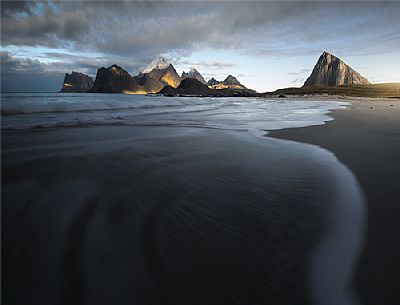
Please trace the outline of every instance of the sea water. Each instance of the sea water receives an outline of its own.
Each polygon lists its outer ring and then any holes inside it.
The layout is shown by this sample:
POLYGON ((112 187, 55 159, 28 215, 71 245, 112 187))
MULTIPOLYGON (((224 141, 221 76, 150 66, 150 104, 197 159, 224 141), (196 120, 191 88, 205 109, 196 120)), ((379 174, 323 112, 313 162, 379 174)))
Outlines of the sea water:
POLYGON ((159 96, 108 94, 12 93, 3 93, 2 98, 2 129, 24 129, 46 127, 93 125, 132 125, 201 127, 208 128, 255 131, 260 130, 273 130, 285 128, 306 126, 322 124, 332 119, 326 115, 331 109, 343 108, 347 103, 342 101, 328 100, 316 102, 308 100, 249 98, 209 98, 183 97, 175 98, 159 96))
POLYGON ((331 119, 328 115, 330 110, 345 107, 344 102, 285 99, 235 98, 177 98, 99 94, 3 94, 2 99, 2 202, 3 224, 3 297, 7 304, 275 304, 355 305, 358 301, 351 288, 352 273, 361 249, 365 218, 363 195, 353 174, 328 151, 311 145, 262 137, 268 130, 323 124, 331 119))

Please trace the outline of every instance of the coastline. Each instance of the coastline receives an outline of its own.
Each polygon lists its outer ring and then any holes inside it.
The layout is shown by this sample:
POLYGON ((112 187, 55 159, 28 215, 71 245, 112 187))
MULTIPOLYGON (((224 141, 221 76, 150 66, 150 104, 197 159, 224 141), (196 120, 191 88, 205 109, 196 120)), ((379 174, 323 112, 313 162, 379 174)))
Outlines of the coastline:
MULTIPOLYGON (((366 244, 360 261, 355 285, 362 304, 367 304, 395 305, 400 301, 400 293, 397 288, 400 265, 398 258, 400 254, 400 245, 397 233, 400 229, 398 218, 400 211, 399 199, 400 195, 400 168, 399 164, 400 140, 400 101, 393 99, 359 98, 343 98, 353 104, 345 109, 334 110, 329 114, 335 119, 322 125, 272 131, 266 136, 317 145, 333 152, 338 158, 342 162, 351 169, 358 179, 366 195, 368 203, 367 211, 368 217, 366 244)), ((331 96, 326 98, 335 99, 331 96)))

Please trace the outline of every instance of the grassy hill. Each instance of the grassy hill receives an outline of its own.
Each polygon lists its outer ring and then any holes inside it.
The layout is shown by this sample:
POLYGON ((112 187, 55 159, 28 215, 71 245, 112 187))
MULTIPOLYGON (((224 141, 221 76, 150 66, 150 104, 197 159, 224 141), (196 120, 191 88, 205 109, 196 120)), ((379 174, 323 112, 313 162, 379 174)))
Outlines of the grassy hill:
POLYGON ((328 86, 314 86, 295 88, 289 88, 279 89, 273 92, 267 92, 262 94, 262 96, 289 95, 313 95, 317 94, 340 95, 346 96, 365 97, 377 97, 396 98, 400 98, 400 83, 382 83, 380 84, 356 85, 347 85, 334 87, 328 86))

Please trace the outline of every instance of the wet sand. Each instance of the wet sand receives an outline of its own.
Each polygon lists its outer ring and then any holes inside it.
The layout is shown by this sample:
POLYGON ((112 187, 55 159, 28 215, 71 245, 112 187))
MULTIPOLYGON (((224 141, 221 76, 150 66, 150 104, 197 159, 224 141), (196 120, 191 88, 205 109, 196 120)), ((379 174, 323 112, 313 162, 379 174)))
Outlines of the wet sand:
POLYGON ((357 177, 367 197, 368 203, 368 229, 366 245, 360 263, 357 277, 356 288, 360 296, 362 304, 373 305, 391 305, 400 304, 400 292, 399 288, 400 276, 400 223, 399 219, 400 215, 400 101, 393 99, 350 99, 352 105, 346 109, 333 111, 331 115, 335 119, 324 125, 282 130, 271 132, 268 136, 284 139, 298 141, 318 145, 331 151, 346 165, 350 168, 357 177))
POLYGON ((330 152, 308 145, 273 139, 256 137, 249 133, 195 128, 107 126, 88 128, 61 128, 3 132, 2 144, 3 260, 3 304, 32 304, 194 304, 306 304, 337 305, 355 304, 342 300, 351 300, 346 285, 350 279, 360 243, 358 230, 362 228, 363 203, 355 204, 354 195, 360 194, 352 175, 330 152), (342 258, 332 263, 331 254, 337 251, 339 243, 342 258))

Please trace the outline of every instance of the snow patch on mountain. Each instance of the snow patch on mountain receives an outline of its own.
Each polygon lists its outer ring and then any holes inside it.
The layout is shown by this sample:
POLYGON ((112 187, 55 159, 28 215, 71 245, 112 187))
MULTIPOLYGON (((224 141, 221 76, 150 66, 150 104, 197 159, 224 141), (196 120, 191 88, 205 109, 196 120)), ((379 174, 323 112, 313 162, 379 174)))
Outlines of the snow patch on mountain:
POLYGON ((153 59, 151 63, 141 72, 146 73, 148 73, 152 71, 153 69, 157 69, 162 70, 167 68, 170 64, 164 57, 158 57, 154 59, 153 59))

